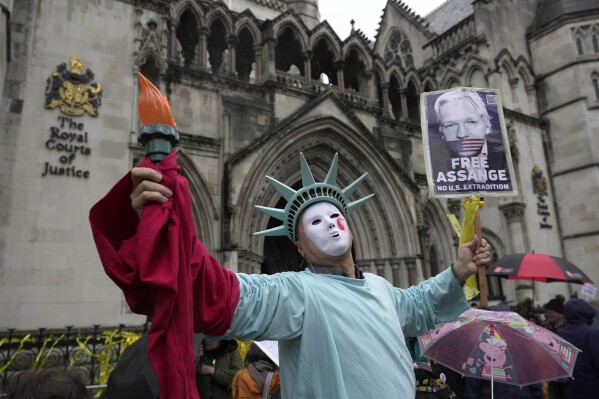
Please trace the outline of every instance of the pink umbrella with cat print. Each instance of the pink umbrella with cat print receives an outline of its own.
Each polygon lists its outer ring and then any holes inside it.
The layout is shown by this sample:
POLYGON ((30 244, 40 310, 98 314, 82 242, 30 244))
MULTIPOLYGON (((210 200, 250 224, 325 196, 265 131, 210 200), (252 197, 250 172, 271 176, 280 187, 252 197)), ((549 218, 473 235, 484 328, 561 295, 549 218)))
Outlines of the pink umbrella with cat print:
POLYGON ((515 312, 491 311, 476 309, 469 309, 452 322, 443 324, 431 332, 419 338, 422 355, 450 368, 466 377, 478 378, 520 386, 524 386, 542 381, 571 376, 579 350, 567 341, 545 329, 529 322, 515 312))

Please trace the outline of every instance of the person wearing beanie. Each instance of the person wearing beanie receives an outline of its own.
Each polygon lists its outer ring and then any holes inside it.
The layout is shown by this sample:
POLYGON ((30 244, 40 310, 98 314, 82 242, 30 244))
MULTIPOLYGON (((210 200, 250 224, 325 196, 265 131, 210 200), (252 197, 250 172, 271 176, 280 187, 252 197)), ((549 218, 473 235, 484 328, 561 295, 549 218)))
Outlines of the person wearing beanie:
POLYGON ((547 329, 554 333, 557 333, 557 331, 564 323, 564 308, 565 298, 561 295, 557 295, 557 296, 544 305, 543 306, 544 311, 545 321, 542 326, 547 329))
POLYGON ((571 399, 586 399, 597 397, 597 392, 599 392, 599 330, 593 329, 591 326, 592 321, 597 312, 590 304, 580 299, 571 299, 565 305, 565 324, 558 332, 560 336, 568 341, 581 350, 577 357, 573 372, 573 380, 569 383, 570 391, 571 399))
MULTIPOLYGON (((543 305, 545 320, 541 325, 543 327, 556 334, 560 328, 564 325, 564 309, 565 297, 561 295, 558 295, 543 305)), ((570 399, 569 390, 569 379, 560 379, 558 380, 550 381, 548 384, 549 399, 570 399)))

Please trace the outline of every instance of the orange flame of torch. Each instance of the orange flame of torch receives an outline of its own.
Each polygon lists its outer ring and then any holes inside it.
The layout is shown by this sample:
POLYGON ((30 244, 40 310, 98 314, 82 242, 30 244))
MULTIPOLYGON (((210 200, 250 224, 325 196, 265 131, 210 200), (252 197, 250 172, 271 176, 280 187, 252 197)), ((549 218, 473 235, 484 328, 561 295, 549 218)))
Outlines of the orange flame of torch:
POLYGON ((167 98, 147 79, 139 72, 137 74, 140 85, 140 93, 138 103, 138 108, 141 121, 144 126, 152 124, 161 124, 176 127, 167 98))

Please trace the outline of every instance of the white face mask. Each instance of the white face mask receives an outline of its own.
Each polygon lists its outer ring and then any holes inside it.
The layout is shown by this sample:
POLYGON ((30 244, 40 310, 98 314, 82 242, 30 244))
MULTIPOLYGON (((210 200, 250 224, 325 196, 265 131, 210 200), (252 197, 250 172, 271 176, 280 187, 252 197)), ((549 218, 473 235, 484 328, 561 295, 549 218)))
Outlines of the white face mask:
POLYGON ((333 256, 338 256, 342 255, 348 251, 350 244, 350 231, 346 221, 342 214, 332 203, 322 201, 314 204, 308 207, 303 213, 303 222, 304 232, 310 240, 319 250, 328 255, 333 256))

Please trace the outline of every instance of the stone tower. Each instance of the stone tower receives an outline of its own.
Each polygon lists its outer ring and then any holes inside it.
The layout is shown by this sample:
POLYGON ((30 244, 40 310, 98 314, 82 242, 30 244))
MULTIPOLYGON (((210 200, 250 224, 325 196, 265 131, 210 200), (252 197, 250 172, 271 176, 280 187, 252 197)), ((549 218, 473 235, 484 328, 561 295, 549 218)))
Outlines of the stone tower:
POLYGON ((576 259, 577 265, 587 271, 597 266, 596 254, 599 250, 599 221, 596 216, 599 212, 598 190, 599 184, 599 74, 599 2, 592 0, 542 0, 539 5, 533 25, 529 28, 528 39, 533 65, 537 78, 539 114, 549 122, 549 156, 556 201, 560 204, 559 210, 564 256, 569 259, 576 259))
POLYGON ((301 17, 303 21, 310 30, 320 23, 320 15, 318 7, 318 0, 283 0, 297 15, 301 17))

